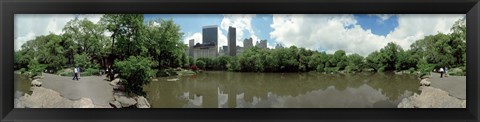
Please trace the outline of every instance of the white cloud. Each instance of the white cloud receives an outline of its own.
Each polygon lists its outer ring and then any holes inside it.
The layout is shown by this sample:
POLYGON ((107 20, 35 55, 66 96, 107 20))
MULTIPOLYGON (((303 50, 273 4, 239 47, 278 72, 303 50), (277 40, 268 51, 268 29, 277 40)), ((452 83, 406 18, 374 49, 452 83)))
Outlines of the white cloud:
POLYGON ((77 16, 81 19, 85 18, 95 23, 97 23, 102 15, 98 14, 81 15, 67 14, 16 14, 14 17, 14 33, 15 41, 14 39, 15 50, 19 50, 22 44, 38 36, 45 35, 52 33, 57 34, 61 34, 64 26, 67 22, 73 19, 77 16))
MULTIPOLYGON (((243 46, 243 40, 246 38, 250 38, 248 37, 243 38, 246 34, 244 33, 247 32, 253 40, 254 45, 258 40, 259 42, 258 35, 257 37, 254 30, 253 30, 251 22, 252 22, 253 17, 255 17, 255 15, 253 14, 226 14, 222 20, 220 25, 220 29, 223 30, 228 33, 228 30, 229 26, 235 27, 236 29, 236 44, 240 46, 243 46)), ((219 34, 219 38, 220 38, 221 34, 219 34)), ((226 37, 226 36, 222 34, 222 35, 226 37)))
POLYGON ((406 49, 415 41, 427 35, 434 34, 438 32, 449 33, 450 29, 454 22, 465 15, 398 15, 399 26, 386 36, 375 35, 369 30, 363 30, 352 15, 273 15, 273 22, 270 26, 274 29, 270 34, 271 38, 283 44, 287 47, 294 45, 314 50, 321 49, 325 49, 327 53, 332 53, 337 50, 344 50, 348 53, 357 53, 364 56, 383 47, 390 42, 394 42, 406 49), (347 26, 352 26, 352 28, 344 28, 347 26))
POLYGON ((198 43, 202 43, 202 33, 196 32, 198 33, 191 34, 193 35, 188 36, 185 38, 184 39, 184 44, 189 44, 189 40, 194 39, 194 44, 198 43))

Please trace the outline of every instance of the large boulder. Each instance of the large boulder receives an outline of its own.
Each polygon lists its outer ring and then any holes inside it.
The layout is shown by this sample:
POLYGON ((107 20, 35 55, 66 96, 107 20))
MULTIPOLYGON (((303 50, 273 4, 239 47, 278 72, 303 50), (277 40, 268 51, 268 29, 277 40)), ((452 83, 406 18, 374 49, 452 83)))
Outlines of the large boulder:
POLYGON ((142 96, 140 96, 136 98, 137 103, 136 106, 138 108, 150 108, 151 107, 146 98, 142 96))
POLYGON ((114 95, 115 101, 118 101, 121 105, 123 108, 128 107, 130 107, 136 104, 137 104, 137 101, 133 98, 125 96, 127 95, 122 95, 116 94, 114 95))
POLYGON ((426 79, 422 79, 420 83, 421 86, 430 86, 431 82, 426 79))
POLYGON ((117 101, 110 101, 109 104, 115 108, 122 108, 121 104, 117 101))
POLYGON ((119 85, 119 84, 121 80, 118 78, 113 80, 110 82, 110 85, 114 86, 119 85))
POLYGON ((42 81, 41 83, 38 79, 34 79, 33 81, 32 79, 31 86, 40 87, 42 86, 42 81))
POLYGON ((95 108, 95 105, 94 105, 92 100, 89 98, 80 98, 82 99, 73 102, 73 108, 95 108))
POLYGON ((421 90, 421 94, 420 95, 416 94, 407 98, 404 98, 400 104, 396 107, 403 108, 413 108, 411 107, 420 108, 464 108, 466 107, 463 102, 467 102, 451 96, 449 96, 449 93, 440 89, 431 87, 425 87, 423 86, 419 89, 421 90))

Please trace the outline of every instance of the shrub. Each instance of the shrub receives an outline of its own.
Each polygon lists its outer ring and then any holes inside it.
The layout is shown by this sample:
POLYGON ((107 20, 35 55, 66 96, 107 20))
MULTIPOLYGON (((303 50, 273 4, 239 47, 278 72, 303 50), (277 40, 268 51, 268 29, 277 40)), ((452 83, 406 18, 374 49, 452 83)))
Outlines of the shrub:
POLYGON ((34 77, 41 74, 45 69, 47 66, 43 64, 41 64, 36 60, 34 60, 30 62, 28 66, 28 72, 30 72, 29 76, 32 77, 34 77))
POLYGON ((197 60, 196 62, 196 66, 198 66, 198 68, 203 69, 207 68, 206 67, 206 63, 205 62, 201 60, 197 60))
POLYGON ((139 95, 145 95, 145 93, 143 90, 142 86, 149 83, 151 78, 155 76, 155 71, 151 68, 154 64, 154 62, 149 58, 142 57, 138 56, 130 56, 127 60, 121 61, 117 61, 114 63, 114 67, 116 68, 119 73, 119 78, 124 79, 123 81, 122 79, 122 84, 123 84, 127 93, 133 93, 139 95))
POLYGON ((89 76, 96 75, 100 75, 100 73, 99 69, 93 68, 88 68, 84 71, 86 72, 81 72, 81 76, 89 76))

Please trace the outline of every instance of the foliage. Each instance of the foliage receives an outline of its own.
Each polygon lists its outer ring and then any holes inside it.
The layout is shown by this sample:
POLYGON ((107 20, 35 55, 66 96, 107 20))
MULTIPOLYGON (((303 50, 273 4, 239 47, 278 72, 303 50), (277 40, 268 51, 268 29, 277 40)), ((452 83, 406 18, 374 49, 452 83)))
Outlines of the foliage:
POLYGON ((153 67, 155 63, 149 58, 137 56, 132 56, 127 59, 123 61, 116 61, 114 65, 115 69, 119 72, 119 78, 124 79, 122 82, 125 87, 126 92, 130 93, 134 93, 138 95, 144 95, 143 89, 142 86, 149 83, 151 78, 155 76, 155 71, 150 67, 153 67))

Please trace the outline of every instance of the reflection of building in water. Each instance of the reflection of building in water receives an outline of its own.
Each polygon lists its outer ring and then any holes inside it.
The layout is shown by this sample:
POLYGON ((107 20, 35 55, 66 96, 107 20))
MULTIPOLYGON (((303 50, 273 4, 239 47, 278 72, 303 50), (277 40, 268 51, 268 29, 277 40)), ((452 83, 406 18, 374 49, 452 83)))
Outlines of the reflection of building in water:
POLYGON ((218 97, 218 108, 228 108, 228 94, 224 94, 224 92, 219 90, 221 89, 218 87, 217 86, 218 91, 217 89, 218 93, 217 91, 218 97))
POLYGON ((180 97, 188 101, 187 105, 185 105, 185 107, 190 108, 199 108, 203 107, 203 96, 197 95, 198 94, 193 95, 193 98, 190 98, 190 92, 184 92, 182 96, 180 97))

